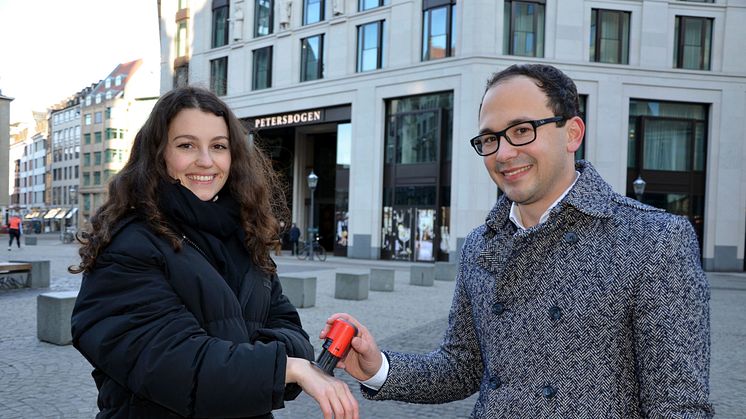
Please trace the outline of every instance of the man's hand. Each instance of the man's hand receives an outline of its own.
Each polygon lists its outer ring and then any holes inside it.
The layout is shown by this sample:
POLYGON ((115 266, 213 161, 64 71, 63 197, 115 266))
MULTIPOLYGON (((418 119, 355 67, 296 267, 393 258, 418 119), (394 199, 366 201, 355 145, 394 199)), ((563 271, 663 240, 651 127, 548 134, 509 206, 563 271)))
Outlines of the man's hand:
POLYGON ((346 357, 338 362, 337 367, 343 368, 353 377, 359 381, 364 381, 369 379, 377 373, 382 364, 382 355, 373 337, 366 327, 365 327, 353 317, 346 313, 335 313, 328 318, 324 327, 319 336, 321 340, 325 339, 327 334, 330 330, 332 325, 336 319, 340 318, 353 324, 358 330, 358 335, 351 340, 351 348, 346 357))

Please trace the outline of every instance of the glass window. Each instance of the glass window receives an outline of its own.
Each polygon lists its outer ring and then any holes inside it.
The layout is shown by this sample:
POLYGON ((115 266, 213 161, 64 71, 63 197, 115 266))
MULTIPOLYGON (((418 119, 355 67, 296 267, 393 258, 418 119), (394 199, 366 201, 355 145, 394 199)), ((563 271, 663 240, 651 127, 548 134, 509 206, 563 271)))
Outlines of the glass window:
POLYGON ((363 11, 383 6, 384 5, 388 4, 388 0, 359 0, 359 2, 358 7, 359 11, 363 11))
POLYGON ((100 185, 101 183, 101 173, 100 171, 96 171, 95 173, 94 171, 94 179, 93 184, 96 185, 100 185))
POLYGON ((455 52, 454 20, 456 7, 455 1, 451 1, 444 5, 442 1, 432 1, 423 3, 424 8, 423 15, 422 56, 422 61, 437 59, 452 56, 455 52), (437 6, 426 8, 431 4, 435 4, 437 6))
POLYGON ((438 148, 442 142, 444 154, 439 157, 444 161, 450 160, 451 139, 453 114, 453 93, 443 93, 394 99, 387 102, 387 127, 385 151, 385 160, 387 164, 395 163, 400 164, 430 163, 436 161, 438 157, 438 148))
POLYGON ((102 132, 100 131, 98 131, 94 133, 95 144, 96 143, 101 143, 102 141, 102 132))
POLYGON ((84 153, 83 156, 83 165, 87 167, 88 166, 90 166, 91 156, 90 158, 90 153, 84 153))
POLYGON ((590 57, 590 61, 615 64, 628 64, 629 48, 629 36, 630 12, 612 10, 596 9, 592 9, 591 22, 590 57))
POLYGON ((324 0, 303 0, 303 25, 306 25, 318 22, 324 20, 324 0))
POLYGON ((213 0, 212 19, 212 48, 223 46, 228 44, 228 29, 229 7, 228 1, 213 0))
POLYGON ((384 21, 378 21, 358 26, 357 63, 357 72, 361 72, 378 69, 382 68, 382 60, 383 50, 382 46, 384 21))
POLYGON ((710 70, 710 61, 712 37, 712 30, 713 18, 682 16, 676 16, 675 27, 674 56, 674 67, 678 68, 700 70, 710 70))
POLYGON ((253 71, 252 90, 258 90, 271 87, 272 83, 271 77, 272 75, 272 45, 264 48, 258 49, 253 51, 253 71))
POLYGON ((543 57, 544 53, 544 22, 545 18, 544 13, 545 5, 543 0, 527 1, 510 1, 506 0, 504 4, 504 53, 510 55, 538 57, 543 57))
POLYGON ((273 20, 274 0, 255 0, 254 36, 256 37, 265 36, 273 33, 273 20))
POLYGON ((84 117, 85 121, 85 125, 91 125, 91 121, 92 121, 90 112, 87 115, 86 113, 84 117))
POLYGON ((90 173, 88 172, 84 172, 83 175, 83 185, 86 186, 90 186, 90 173))
POLYGON ((323 77, 323 34, 307 38, 301 40, 301 81, 306 81, 320 79, 323 77))
POLYGON ((97 93, 95 99, 95 103, 97 104, 101 103, 102 99, 102 95, 99 93, 97 93))
POLYGON ((107 120, 111 118, 111 107, 107 107, 105 110, 105 119, 107 119, 107 120))
POLYGON ((91 144, 91 135, 90 133, 86 133, 85 135, 84 133, 84 144, 91 144))
POLYGON ((176 51, 177 57, 182 57, 187 56, 188 37, 187 30, 187 21, 179 21, 178 25, 176 37, 176 51))
POLYGON ((98 124, 102 122, 102 112, 95 112, 94 115, 94 123, 98 124))
POLYGON ((227 92, 227 67, 228 57, 223 57, 221 58, 210 61, 210 88, 212 92, 219 96, 224 96, 227 92))
POLYGON ((94 164, 96 165, 100 165, 102 162, 102 153, 100 152, 94 152, 94 164))

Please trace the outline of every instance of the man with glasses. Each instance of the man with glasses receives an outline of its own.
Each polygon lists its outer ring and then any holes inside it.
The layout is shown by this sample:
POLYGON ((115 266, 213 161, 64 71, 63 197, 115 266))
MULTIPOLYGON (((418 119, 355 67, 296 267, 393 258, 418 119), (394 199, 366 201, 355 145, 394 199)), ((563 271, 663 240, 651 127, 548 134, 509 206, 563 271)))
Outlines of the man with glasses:
POLYGON ((514 65, 490 77, 479 111, 479 134, 470 141, 493 180, 503 192, 483 225, 470 232, 463 247, 449 322, 441 347, 429 354, 381 353, 369 331, 347 313, 334 314, 355 323, 361 331, 341 366, 362 383, 363 396, 378 400, 390 399, 423 403, 441 403, 465 398, 479 390, 480 395, 471 416, 491 418, 705 418, 714 415, 709 398, 709 285, 701 267, 696 236, 687 219, 664 212, 615 193, 588 162, 574 160, 574 153, 582 143, 585 127, 579 115, 576 86, 564 73, 546 64, 514 65))

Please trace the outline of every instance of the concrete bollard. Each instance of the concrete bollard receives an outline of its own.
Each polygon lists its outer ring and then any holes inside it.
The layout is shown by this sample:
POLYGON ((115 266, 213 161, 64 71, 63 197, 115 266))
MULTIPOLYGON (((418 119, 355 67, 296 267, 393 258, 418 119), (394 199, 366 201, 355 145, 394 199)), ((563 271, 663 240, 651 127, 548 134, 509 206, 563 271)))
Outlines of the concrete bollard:
POLYGON ((435 274, 434 279, 440 281, 454 281, 457 275, 458 269, 458 264, 453 262, 435 262, 435 274))
POLYGON ((410 268, 410 285, 425 286, 434 286, 434 266, 430 265, 412 265, 410 268))
POLYGON ((359 271, 350 271, 346 272, 336 272, 335 285, 335 299, 354 300, 364 300, 368 298, 370 285, 368 272, 359 271))
POLYGON ((379 291, 390 292, 394 291, 395 275, 395 269, 375 268, 371 268, 370 273, 370 291, 379 291))
POLYGON ((317 281, 316 277, 299 275, 280 275, 279 279, 283 289, 283 293, 296 308, 306 308, 315 306, 317 281))
POLYGON ((31 269, 28 281, 27 286, 31 288, 49 288, 50 284, 50 260, 13 260, 14 263, 26 263, 31 264, 31 269))
POLYGON ((72 342, 71 329, 71 317, 78 291, 64 291, 62 292, 56 292, 44 293, 37 296, 37 336, 39 340, 59 345, 67 345, 72 342))

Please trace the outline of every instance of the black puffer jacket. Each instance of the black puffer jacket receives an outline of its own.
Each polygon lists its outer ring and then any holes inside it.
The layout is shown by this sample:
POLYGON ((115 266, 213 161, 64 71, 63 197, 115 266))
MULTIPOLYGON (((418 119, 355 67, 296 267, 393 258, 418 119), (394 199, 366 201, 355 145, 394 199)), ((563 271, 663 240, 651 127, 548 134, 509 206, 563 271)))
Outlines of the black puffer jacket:
POLYGON ((99 417, 114 418, 137 417, 271 417, 271 410, 283 407, 284 401, 296 397, 301 389, 295 385, 284 386, 286 356, 313 359, 313 350, 295 309, 284 296, 276 276, 265 274, 252 265, 238 289, 238 297, 199 251, 185 243, 181 251, 175 252, 167 241, 151 232, 142 221, 131 219, 119 228, 111 242, 98 258, 94 269, 84 277, 72 318, 73 345, 94 365, 93 376, 99 390, 99 417))

